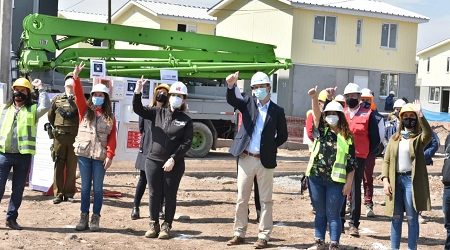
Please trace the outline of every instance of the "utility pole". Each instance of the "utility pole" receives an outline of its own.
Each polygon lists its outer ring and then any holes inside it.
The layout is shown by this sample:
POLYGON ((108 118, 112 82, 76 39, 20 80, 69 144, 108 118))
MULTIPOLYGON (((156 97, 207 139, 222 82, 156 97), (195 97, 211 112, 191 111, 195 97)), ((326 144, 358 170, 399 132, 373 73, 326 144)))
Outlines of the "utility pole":
MULTIPOLYGON (((12 15, 12 4, 13 0, 0 0, 0 26, 1 30, 0 47, 0 82, 6 83, 8 87, 10 85, 11 61, 10 63, 11 57, 11 49, 12 15)), ((7 93, 6 97, 8 97, 9 88, 4 89, 8 92, 7 93)))

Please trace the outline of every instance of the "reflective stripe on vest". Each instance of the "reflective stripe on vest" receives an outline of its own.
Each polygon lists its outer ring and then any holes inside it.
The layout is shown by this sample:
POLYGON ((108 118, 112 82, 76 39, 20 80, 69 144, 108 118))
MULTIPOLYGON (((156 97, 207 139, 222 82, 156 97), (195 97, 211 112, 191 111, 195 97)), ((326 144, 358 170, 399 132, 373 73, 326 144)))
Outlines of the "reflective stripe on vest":
POLYGON ((360 108, 353 118, 350 118, 350 113, 348 109, 349 108, 345 109, 345 114, 350 130, 352 133, 355 146, 355 153, 356 157, 366 159, 369 153, 370 148, 369 123, 370 116, 372 111, 371 110, 361 106, 360 108))
MULTIPOLYGON (((32 106, 25 108, 21 108, 16 117, 17 121, 17 131, 18 149, 21 154, 35 154, 37 125, 36 124, 36 115, 37 105, 33 104, 32 106)), ((0 152, 5 153, 6 145, 11 143, 6 141, 9 133, 10 133, 14 122, 14 117, 15 107, 11 106, 6 109, 3 105, 2 110, 2 122, 0 130, 0 152)))
MULTIPOLYGON (((346 183, 346 178, 347 174, 346 169, 347 162, 347 158, 349 147, 352 143, 350 139, 346 140, 341 134, 337 134, 337 149, 336 158, 332 168, 331 175, 331 179, 336 182, 342 183, 346 183)), ((318 153, 320 148, 320 142, 317 138, 314 142, 314 146, 313 151, 310 158, 306 172, 306 176, 310 176, 310 174, 314 161, 314 160, 318 153)), ((328 128, 326 128, 324 133, 327 133, 328 128)))

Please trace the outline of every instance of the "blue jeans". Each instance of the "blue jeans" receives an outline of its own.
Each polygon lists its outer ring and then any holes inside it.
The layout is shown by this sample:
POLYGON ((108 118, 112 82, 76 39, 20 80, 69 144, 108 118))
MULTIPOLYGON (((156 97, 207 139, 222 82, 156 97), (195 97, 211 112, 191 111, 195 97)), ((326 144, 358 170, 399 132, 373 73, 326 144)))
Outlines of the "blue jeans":
POLYGON ((445 243, 445 249, 450 249, 450 186, 444 186, 443 195, 443 205, 444 221, 444 225, 447 232, 447 237, 445 243))
POLYGON ((342 228, 340 215, 341 205, 344 201, 344 197, 342 191, 344 184, 337 183, 329 180, 325 177, 319 176, 309 176, 309 186, 311 193, 311 201, 316 212, 314 224, 315 224, 315 238, 318 239, 325 240, 326 230, 328 222, 330 231, 330 238, 332 242, 339 243, 342 228))
POLYGON ((405 211, 408 225, 408 249, 416 249, 419 236, 419 230, 418 213, 415 209, 413 205, 412 186, 412 179, 411 175, 397 175, 396 180, 395 194, 394 207, 394 211, 391 224, 391 249, 399 249, 400 245, 402 228, 402 224, 404 216, 405 211))
POLYGON ((94 195, 93 213, 100 215, 101 210, 103 202, 103 183, 105 174, 105 170, 103 166, 103 161, 91 159, 89 158, 78 156, 78 162, 81 178, 81 213, 89 213, 90 201, 90 195, 92 183, 93 183, 94 195))
POLYGON ((8 207, 6 219, 9 220, 16 220, 18 216, 18 210, 22 203, 23 193, 32 157, 30 154, 10 153, 0 153, 0 202, 3 197, 5 191, 5 187, 11 168, 13 169, 12 184, 12 191, 8 207))

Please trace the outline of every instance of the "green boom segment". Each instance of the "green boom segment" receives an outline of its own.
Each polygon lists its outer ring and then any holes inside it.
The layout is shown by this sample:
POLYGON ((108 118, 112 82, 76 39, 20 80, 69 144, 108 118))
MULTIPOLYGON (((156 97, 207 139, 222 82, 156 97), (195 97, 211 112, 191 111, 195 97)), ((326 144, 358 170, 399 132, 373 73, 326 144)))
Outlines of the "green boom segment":
POLYGON ((74 66, 84 60, 87 64, 80 77, 89 77, 89 60, 94 59, 106 60, 108 75, 114 76, 135 77, 145 76, 159 79, 160 69, 171 69, 179 71, 179 77, 192 78, 223 78, 231 72, 239 70, 242 78, 250 78, 255 71, 262 71, 271 74, 280 69, 288 69, 291 65, 291 60, 277 58, 274 51, 276 47, 272 45, 224 37, 191 33, 126 26, 65 19, 38 14, 30 14, 23 21, 22 47, 20 53, 19 68, 24 73, 34 71, 55 70, 64 74, 72 71, 74 66), (115 41, 127 42, 134 45, 147 45, 147 46, 134 49, 114 49, 115 41), (100 44, 101 41, 109 41, 109 47, 91 46, 87 48, 67 48, 78 43, 87 43, 100 44), (58 56, 51 58, 47 56, 59 52, 58 56), (57 40, 56 36, 63 38, 57 40))

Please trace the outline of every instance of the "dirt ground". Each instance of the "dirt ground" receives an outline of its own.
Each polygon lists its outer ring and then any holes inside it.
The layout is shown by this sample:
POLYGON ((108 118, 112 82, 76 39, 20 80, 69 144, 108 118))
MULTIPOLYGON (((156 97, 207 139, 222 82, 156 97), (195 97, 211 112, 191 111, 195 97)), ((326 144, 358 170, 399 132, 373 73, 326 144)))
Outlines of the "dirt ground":
MULTIPOLYGON (((148 193, 144 195, 141 207, 141 219, 132 221, 130 215, 135 187, 137 180, 135 172, 126 173, 119 165, 113 166, 111 171, 105 179, 105 190, 122 192, 122 197, 117 198, 105 197, 100 224, 102 228, 101 232, 76 232, 74 227, 79 217, 80 202, 77 198, 74 203, 64 202, 54 206, 50 197, 42 195, 42 193, 26 189, 18 221, 24 227, 23 231, 7 230, 4 225, 0 225, 0 249, 253 249, 252 245, 257 235, 253 198, 250 207, 250 221, 245 245, 227 248, 226 243, 232 235, 236 195, 236 182, 234 176, 235 167, 234 159, 225 154, 225 150, 220 150, 204 159, 188 159, 186 173, 182 180, 178 196, 178 206, 173 227, 173 240, 148 239, 143 236, 148 227, 148 193), (208 168, 227 173, 214 176, 211 172, 207 176, 208 168)), ((313 244, 313 216, 307 194, 303 196, 299 194, 300 182, 300 173, 306 166, 307 152, 281 150, 278 172, 285 172, 274 179, 274 228, 270 244, 272 248, 293 249, 305 249, 313 244)), ((384 207, 379 204, 384 200, 381 181, 375 180, 375 208, 376 218, 369 219, 362 215, 360 229, 361 235, 358 239, 345 234, 341 238, 342 249, 389 249, 390 229, 390 219, 384 216, 384 207)), ((442 249, 445 236, 442 211, 442 184, 437 173, 441 160, 437 160, 430 180, 431 186, 432 211, 423 213, 428 221, 420 226, 419 249, 442 249)), ((407 225, 404 221, 403 228, 402 249, 406 247, 407 225)), ((8 190, 0 207, 5 214, 9 198, 8 190)), ((380 170, 380 160, 377 160, 376 172, 380 170)), ((132 170, 131 164, 127 169, 132 170)), ((363 215, 366 209, 362 208, 363 215)))

